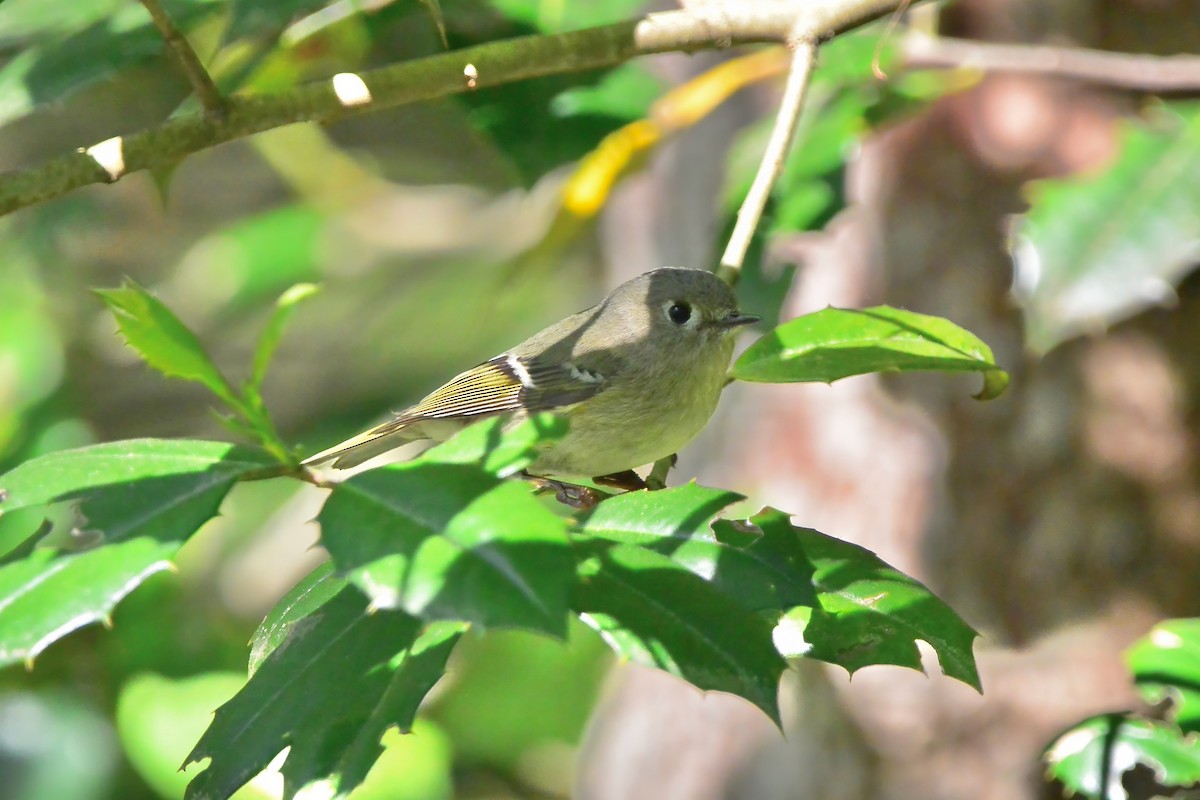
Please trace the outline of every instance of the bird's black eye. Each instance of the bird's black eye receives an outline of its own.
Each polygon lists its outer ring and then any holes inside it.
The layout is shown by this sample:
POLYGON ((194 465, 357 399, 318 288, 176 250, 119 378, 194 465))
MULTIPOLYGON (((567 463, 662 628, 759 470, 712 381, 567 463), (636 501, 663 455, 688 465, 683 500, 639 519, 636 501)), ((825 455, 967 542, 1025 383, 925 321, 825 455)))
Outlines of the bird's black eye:
POLYGON ((691 317, 692 313, 692 309, 690 305, 684 302, 675 302, 667 310, 667 314, 670 320, 675 323, 681 325, 686 323, 691 317))

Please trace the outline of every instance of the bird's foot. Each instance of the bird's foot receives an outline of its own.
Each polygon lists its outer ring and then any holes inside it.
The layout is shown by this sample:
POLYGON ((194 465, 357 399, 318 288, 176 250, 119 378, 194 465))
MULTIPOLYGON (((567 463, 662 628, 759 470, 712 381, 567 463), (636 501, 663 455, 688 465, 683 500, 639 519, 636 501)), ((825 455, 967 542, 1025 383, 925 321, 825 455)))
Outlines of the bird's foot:
POLYGON ((525 473, 524 477, 535 486, 535 491, 539 494, 554 492, 557 501, 573 508, 584 510, 592 508, 608 496, 601 491, 584 486, 559 481, 525 473))

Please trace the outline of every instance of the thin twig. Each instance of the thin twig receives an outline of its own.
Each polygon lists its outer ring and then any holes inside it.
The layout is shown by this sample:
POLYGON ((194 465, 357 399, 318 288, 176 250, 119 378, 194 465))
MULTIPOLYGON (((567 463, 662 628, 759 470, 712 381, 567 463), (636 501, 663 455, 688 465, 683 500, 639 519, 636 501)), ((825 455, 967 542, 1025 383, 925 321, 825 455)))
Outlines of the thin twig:
POLYGON ((225 113, 226 107, 223 99, 215 84, 188 41, 175 25, 158 0, 141 0, 163 38, 175 54, 186 76, 196 93, 207 116, 219 117, 225 113))
POLYGON ((816 44, 809 39, 794 44, 792 61, 780 106, 761 162, 752 184, 739 210, 734 228, 718 269, 718 275, 731 284, 736 282, 751 240, 759 222, 772 188, 781 171, 799 119, 816 56, 816 44))
POLYGON ((1182 91, 1200 89, 1200 56, 1182 55, 1164 56, 1115 52, 1080 48, 994 43, 930 36, 912 31, 903 39, 903 61, 907 68, 927 68, 965 67, 991 71, 1031 73, 1079 79, 1109 86, 1146 91, 1182 91))

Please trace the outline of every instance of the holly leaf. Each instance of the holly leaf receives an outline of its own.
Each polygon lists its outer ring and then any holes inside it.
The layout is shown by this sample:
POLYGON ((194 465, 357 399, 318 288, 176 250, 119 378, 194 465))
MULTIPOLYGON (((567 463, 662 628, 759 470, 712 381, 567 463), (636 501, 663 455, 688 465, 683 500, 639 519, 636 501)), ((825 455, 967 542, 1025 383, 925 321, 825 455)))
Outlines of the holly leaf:
POLYGON ((840 665, 852 673, 866 665, 889 664, 922 670, 916 639, 927 642, 937 653, 944 673, 981 691, 972 643, 977 635, 954 611, 919 582, 893 568, 869 550, 807 528, 792 525, 786 514, 767 508, 752 520, 759 528, 778 528, 777 536, 789 528, 796 537, 815 570, 814 579, 819 605, 813 609, 803 633, 806 647, 798 654, 840 665))
POLYGON ((409 731, 421 700, 439 677, 461 629, 450 625, 423 630, 419 620, 398 610, 368 611, 368 600, 355 587, 345 587, 330 600, 291 627, 282 643, 267 655, 244 688, 217 711, 213 721, 187 759, 185 765, 210 757, 212 763, 189 784, 186 795, 189 800, 225 798, 268 765, 284 747, 292 748, 283 769, 287 797, 317 779, 333 778, 337 797, 344 797, 362 778, 381 751, 380 738, 389 727, 409 731))
POLYGON ((731 375, 740 380, 759 382, 832 382, 849 376, 888 371, 969 371, 982 373, 984 388, 976 397, 991 400, 1003 392, 1009 381, 1008 374, 998 367, 991 350, 982 340, 947 320, 884 306, 859 310, 830 308, 799 317, 782 324, 750 346, 735 363, 731 375))
POLYGON ((413 461, 356 475, 336 487, 320 512, 321 539, 338 569, 367 594, 376 608, 398 608, 428 620, 464 620, 487 626, 521 627, 560 637, 566 634, 568 596, 574 564, 566 534, 566 523, 535 499, 528 484, 500 479, 497 475, 533 458, 544 437, 562 432, 542 427, 541 420, 529 420, 510 433, 502 434, 497 420, 471 427, 446 444, 413 461))
POLYGON ((631 492, 605 500, 581 518, 578 535, 600 538, 615 542, 639 545, 664 555, 725 592, 751 611, 768 610, 786 611, 799 605, 812 606, 817 602, 812 584, 813 569, 796 536, 775 526, 751 530, 739 522, 713 521, 715 514, 744 497, 732 492, 692 484, 656 492, 631 492))
POLYGON ((55 536, 43 529, 0 561, 0 663, 30 661, 50 643, 89 623, 107 620, 113 607, 150 575, 169 567, 171 558, 187 538, 217 513, 221 501, 236 481, 271 464, 262 454, 225 443, 145 439, 111 443, 49 454, 22 464, 0 477, 0 513, 48 507, 52 503, 75 502, 82 518, 77 529, 55 536))
POLYGON ((727 594, 662 554, 634 545, 618 545, 597 541, 581 546, 583 557, 571 605, 585 623, 594 628, 616 652, 639 663, 659 668, 684 679, 701 689, 727 692, 751 701, 779 725, 778 682, 786 663, 772 644, 773 621, 730 602, 727 594))

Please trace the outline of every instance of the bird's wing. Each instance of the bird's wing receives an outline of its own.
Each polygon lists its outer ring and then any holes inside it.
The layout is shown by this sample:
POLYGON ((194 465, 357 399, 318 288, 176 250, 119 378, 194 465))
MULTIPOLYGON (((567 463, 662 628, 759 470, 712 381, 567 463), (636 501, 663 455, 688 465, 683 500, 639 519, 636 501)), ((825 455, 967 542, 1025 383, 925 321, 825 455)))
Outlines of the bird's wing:
POLYGON ((494 358, 458 375, 413 406, 396 415, 393 419, 306 459, 304 465, 318 464, 336 458, 335 467, 353 466, 409 440, 403 433, 406 428, 427 420, 466 420, 522 409, 529 411, 545 411, 572 405, 592 397, 606 387, 604 375, 578 367, 570 362, 544 362, 505 354, 494 358))

